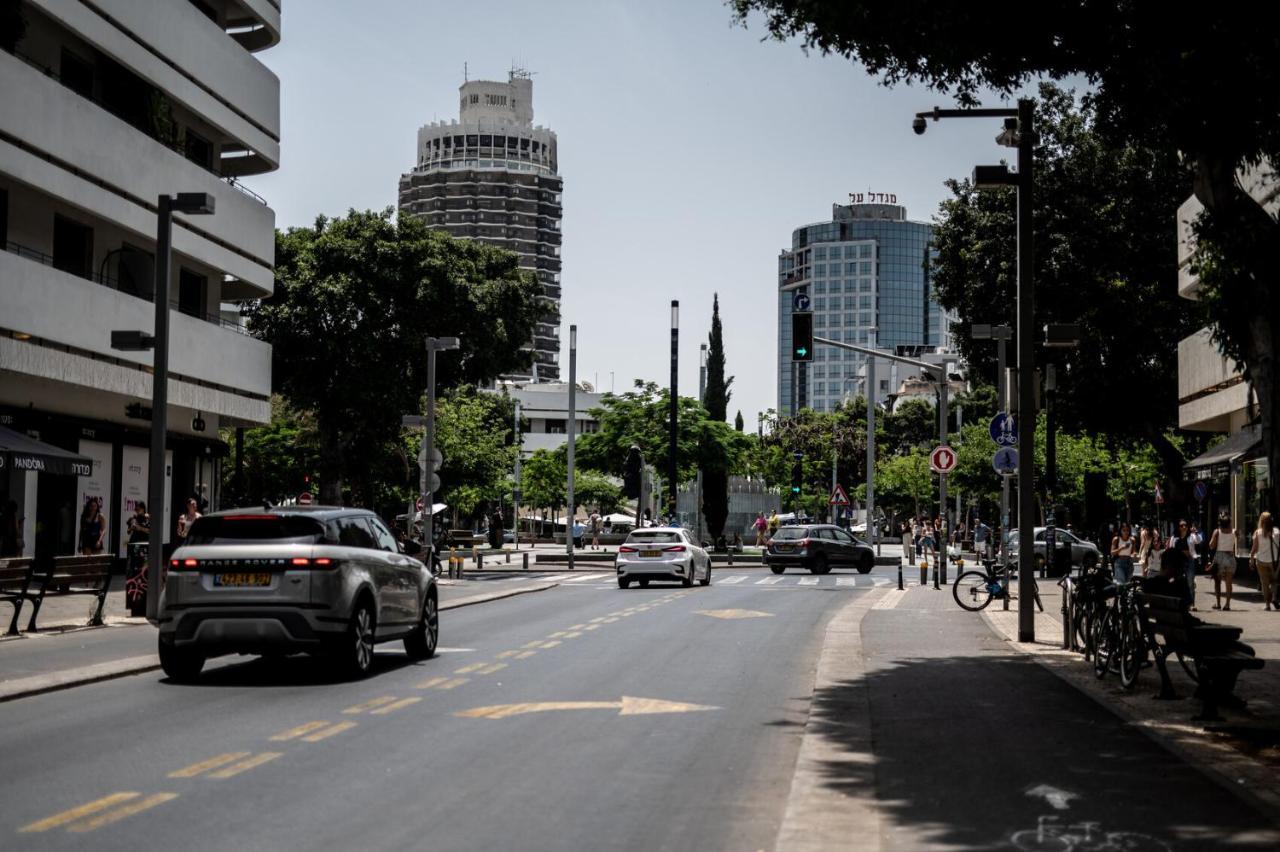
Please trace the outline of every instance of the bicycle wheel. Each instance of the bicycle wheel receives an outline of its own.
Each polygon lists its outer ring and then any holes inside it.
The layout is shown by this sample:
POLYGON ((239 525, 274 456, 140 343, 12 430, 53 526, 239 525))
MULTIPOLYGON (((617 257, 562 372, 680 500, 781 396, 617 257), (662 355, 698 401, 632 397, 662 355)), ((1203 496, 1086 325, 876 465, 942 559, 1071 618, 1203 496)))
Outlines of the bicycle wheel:
POLYGON ((1099 679, 1104 678, 1111 666, 1113 657, 1116 653, 1116 643, 1118 639, 1118 632, 1114 624, 1116 616, 1114 608, 1108 608, 1102 615, 1095 620, 1094 639, 1094 674, 1099 679))
POLYGON ((1010 841, 1013 846, 1022 852, 1070 852, 1074 847, 1072 843, 1063 837, 1052 834, 1048 834, 1036 829, 1027 829, 1013 834, 1010 841))
POLYGON ((961 574, 953 584, 953 596, 960 607, 966 610, 974 612, 982 610, 990 603, 992 596, 991 586, 995 582, 994 578, 984 572, 976 571, 968 571, 961 574))
POLYGON ((1125 619, 1122 629, 1120 648, 1119 674, 1122 687, 1127 690, 1132 689, 1147 658, 1146 639, 1137 620, 1136 612, 1125 619))

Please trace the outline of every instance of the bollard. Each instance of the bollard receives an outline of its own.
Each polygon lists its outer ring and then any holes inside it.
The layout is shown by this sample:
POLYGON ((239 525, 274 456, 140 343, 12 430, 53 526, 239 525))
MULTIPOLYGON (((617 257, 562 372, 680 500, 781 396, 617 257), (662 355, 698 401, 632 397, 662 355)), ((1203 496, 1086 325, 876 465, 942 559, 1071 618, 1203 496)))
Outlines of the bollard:
POLYGON ((897 574, 897 578, 898 582, 897 586, 898 590, 904 590, 903 569, 901 560, 899 560, 897 574))
POLYGON ((475 553, 476 563, 476 570, 483 570, 483 562, 484 556, 483 552, 473 551, 475 553))
POLYGON ((922 561, 919 563, 920 577, 920 586, 924 586, 928 584, 927 561, 922 561))
POLYGON ((505 560, 505 564, 510 564, 510 556, 511 556, 510 552, 506 552, 504 551, 505 560))
POLYGON ((527 551, 522 554, 523 562, 523 566, 522 570, 526 571, 529 570, 529 554, 527 551))
POLYGON ((1064 585, 1062 600, 1062 607, 1063 641, 1062 648, 1065 650, 1072 650, 1073 631, 1071 622, 1069 606, 1069 599, 1071 588, 1071 584, 1069 579, 1064 585))
POLYGON ((933 588, 938 591, 941 588, 939 584, 939 564, 935 558, 932 575, 933 577, 933 588))
POLYGON ((733 563, 733 551, 731 547, 728 552, 728 563, 727 561, 728 566, 732 567, 733 563))
POLYGON ((941 565, 941 584, 944 586, 948 585, 948 563, 944 562, 941 565))
POLYGON ((455 574, 455 570, 457 570, 457 557, 456 548, 451 546, 450 548, 449 565, 449 577, 454 578, 455 574))

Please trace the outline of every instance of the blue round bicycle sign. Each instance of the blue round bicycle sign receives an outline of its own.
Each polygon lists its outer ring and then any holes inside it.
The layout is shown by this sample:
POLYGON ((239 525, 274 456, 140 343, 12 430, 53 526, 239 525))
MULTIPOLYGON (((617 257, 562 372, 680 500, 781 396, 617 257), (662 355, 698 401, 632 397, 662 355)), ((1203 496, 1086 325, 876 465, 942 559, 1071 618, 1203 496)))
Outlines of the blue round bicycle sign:
POLYGON ((1016 446, 1018 442, 1016 420, 1014 416, 1008 413, 1000 412, 990 422, 989 429, 990 437, 998 446, 1005 447, 1016 446))

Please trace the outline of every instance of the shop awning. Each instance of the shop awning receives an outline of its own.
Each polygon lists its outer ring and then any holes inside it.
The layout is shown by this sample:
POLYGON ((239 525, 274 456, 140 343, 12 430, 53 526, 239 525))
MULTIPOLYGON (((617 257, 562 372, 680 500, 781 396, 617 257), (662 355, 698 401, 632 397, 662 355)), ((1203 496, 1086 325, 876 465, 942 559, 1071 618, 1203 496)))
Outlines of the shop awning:
POLYGON ((12 469, 49 473, 62 475, 87 476, 92 474, 92 461, 88 458, 48 444, 4 427, 0 427, 0 472, 12 469))
POLYGON ((1246 427, 1186 464, 1183 469, 1188 479, 1217 478, 1230 476, 1230 467, 1233 462, 1249 454, 1259 447, 1261 440, 1260 429, 1256 427, 1246 427))

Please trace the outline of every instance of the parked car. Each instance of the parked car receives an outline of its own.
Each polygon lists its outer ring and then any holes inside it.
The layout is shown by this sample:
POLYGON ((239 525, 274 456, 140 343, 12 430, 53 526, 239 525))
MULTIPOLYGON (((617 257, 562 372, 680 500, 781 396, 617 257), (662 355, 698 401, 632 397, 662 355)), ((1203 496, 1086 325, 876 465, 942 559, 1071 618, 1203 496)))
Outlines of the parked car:
POLYGON ((703 586, 711 585, 711 562, 709 554, 695 542, 688 530, 674 527, 656 527, 632 531, 618 550, 615 565, 619 588, 627 589, 634 580, 646 588, 651 580, 679 580, 685 587, 692 586, 695 579, 703 586))
MULTIPOLYGON (((1055 530, 1055 557, 1054 566, 1065 563, 1068 549, 1070 553, 1070 567, 1075 568, 1092 568, 1101 562, 1102 554, 1099 548, 1093 543, 1080 538, 1069 531, 1060 528, 1055 530)), ((1046 543, 1045 539, 1046 527, 1035 527, 1034 532, 1034 541, 1035 564, 1038 572, 1045 566, 1046 543)), ((1018 532, 1015 528, 1009 533, 1008 546, 1011 561, 1016 562, 1019 553, 1018 532)))
POLYGON ((329 655, 349 674, 358 678, 370 672, 374 644, 400 639, 411 660, 433 657, 438 643, 438 592, 435 579, 422 562, 404 554, 384 522, 370 511, 322 506, 291 506, 212 513, 196 520, 183 544, 172 553, 159 611, 159 656, 164 673, 177 682, 196 678, 208 657, 229 653, 274 654, 302 651, 329 655))
POLYGON ((803 567, 815 574, 825 574, 837 567, 853 568, 864 574, 870 572, 874 565, 874 549, 838 526, 822 524, 781 527, 770 541, 762 557, 774 574, 781 574, 789 567, 803 567))

